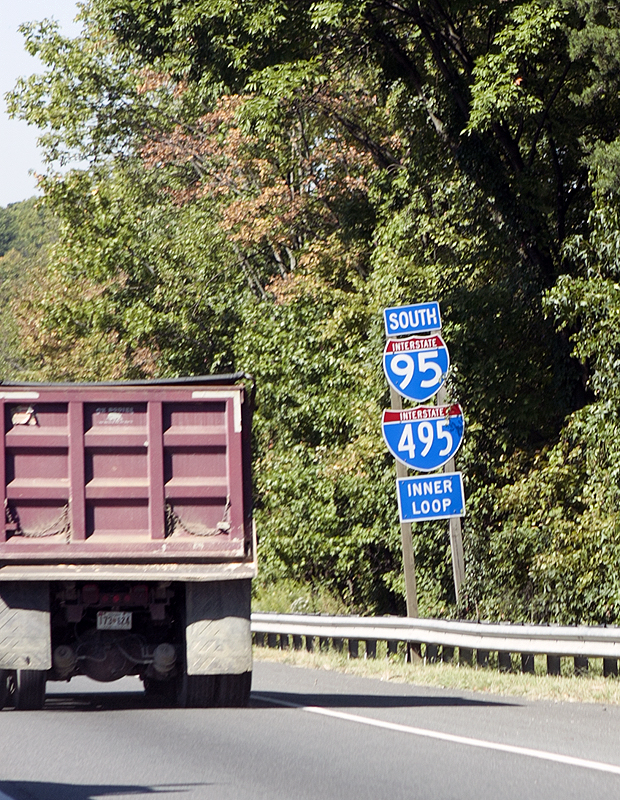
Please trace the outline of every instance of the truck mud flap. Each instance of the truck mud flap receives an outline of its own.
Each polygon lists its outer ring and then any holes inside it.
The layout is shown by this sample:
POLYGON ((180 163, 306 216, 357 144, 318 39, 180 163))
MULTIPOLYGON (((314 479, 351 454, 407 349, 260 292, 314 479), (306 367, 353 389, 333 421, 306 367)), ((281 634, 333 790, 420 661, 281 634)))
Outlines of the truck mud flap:
POLYGON ((229 580, 203 583, 186 582, 186 662, 188 675, 236 675, 250 671, 252 667, 252 657, 250 619, 251 580, 229 580))
POLYGON ((0 582, 0 669, 13 670, 47 670, 51 668, 51 643, 49 586, 48 582, 0 582))

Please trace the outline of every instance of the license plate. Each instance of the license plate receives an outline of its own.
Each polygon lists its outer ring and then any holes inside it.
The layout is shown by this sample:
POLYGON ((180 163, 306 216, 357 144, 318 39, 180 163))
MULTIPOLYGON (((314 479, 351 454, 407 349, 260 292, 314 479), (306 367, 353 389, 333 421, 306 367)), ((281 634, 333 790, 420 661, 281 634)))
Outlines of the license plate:
POLYGON ((131 630, 132 626, 132 612, 120 611, 99 611, 97 614, 97 630, 131 630))

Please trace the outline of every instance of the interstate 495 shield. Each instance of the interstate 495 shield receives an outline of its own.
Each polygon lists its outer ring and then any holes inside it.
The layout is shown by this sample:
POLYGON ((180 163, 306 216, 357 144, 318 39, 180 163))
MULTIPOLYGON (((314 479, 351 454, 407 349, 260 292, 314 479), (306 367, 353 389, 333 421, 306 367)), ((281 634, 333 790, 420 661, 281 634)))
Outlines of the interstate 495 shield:
POLYGON ((440 468, 454 456, 463 439, 464 427, 463 413, 459 404, 439 406, 419 406, 415 408, 403 410, 387 410, 383 411, 382 432, 388 448, 394 457, 408 466, 418 471, 427 472, 440 468))

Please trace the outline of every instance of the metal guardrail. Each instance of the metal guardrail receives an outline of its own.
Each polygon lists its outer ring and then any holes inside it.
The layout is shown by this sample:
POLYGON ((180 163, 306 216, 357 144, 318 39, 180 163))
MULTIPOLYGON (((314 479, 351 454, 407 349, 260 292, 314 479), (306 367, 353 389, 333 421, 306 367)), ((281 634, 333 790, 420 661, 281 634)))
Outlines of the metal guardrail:
POLYGON ((557 659, 562 656, 577 658, 580 669, 587 668, 587 658, 605 658, 605 674, 617 674, 617 660, 620 656, 620 628, 588 626, 525 625, 504 623, 479 623, 418 618, 333 616, 290 614, 254 613, 251 619, 252 632, 264 638, 264 634, 299 637, 306 637, 306 643, 314 637, 340 642, 344 639, 354 642, 365 641, 372 644, 371 652, 375 652, 374 644, 378 641, 425 644, 427 653, 437 654, 437 648, 441 646, 445 650, 456 647, 470 652, 474 650, 486 660, 489 652, 496 651, 500 654, 521 653, 523 657, 541 654, 557 659))

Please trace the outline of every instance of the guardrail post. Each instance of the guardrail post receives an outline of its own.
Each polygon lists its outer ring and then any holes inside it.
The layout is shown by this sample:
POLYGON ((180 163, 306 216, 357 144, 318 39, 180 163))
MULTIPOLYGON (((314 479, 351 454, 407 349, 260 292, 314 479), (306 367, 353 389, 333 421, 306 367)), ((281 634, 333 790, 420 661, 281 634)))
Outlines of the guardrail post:
POLYGON ((300 635, 294 635, 292 636, 293 642, 293 646, 294 650, 301 650, 302 648, 302 636, 300 635))
POLYGON ((359 654, 359 641, 356 639, 348 639, 348 652, 349 658, 353 659, 358 658, 359 654))
POLYGON ((618 659, 603 658, 603 671, 604 677, 618 676, 618 659))
POLYGON ((436 663, 438 659, 438 646, 434 644, 426 644, 425 651, 425 658, 428 663, 436 663))
POLYGON ((489 662, 489 650, 484 650, 478 649, 476 652, 476 663, 478 667, 488 668, 489 662))
POLYGON ((365 658, 376 659, 377 640, 365 640, 365 658))
POLYGON ((574 669, 575 675, 584 675, 588 673, 589 665, 588 658, 583 656, 574 656, 574 669))
POLYGON ((498 664, 500 672, 512 672, 512 665, 511 652, 499 651, 498 654, 498 664))
POLYGON ((534 674, 535 670, 534 655, 530 653, 521 653, 521 668, 523 673, 534 674))
POLYGON ((289 635, 287 634, 280 634, 279 637, 280 650, 285 650, 289 648, 289 635))
POLYGON ((256 645, 260 647, 264 647, 265 643, 265 634, 261 632, 259 632, 254 634, 254 640, 256 645))
POLYGON ((445 663, 452 663, 454 656, 454 647, 444 645, 442 648, 442 661, 445 663))
POLYGON ((334 638, 333 641, 333 646, 334 650, 338 653, 341 653, 343 648, 343 639, 341 638, 334 638))
POLYGON ((459 664, 466 666, 472 666, 473 658, 473 649, 463 647, 459 647, 459 664))
POLYGON ((398 642, 394 640, 389 640, 387 643, 387 654, 388 658, 389 656, 396 655, 398 650, 398 642))
POLYGON ((277 634, 273 633, 268 633, 267 636, 267 646, 271 648, 276 648, 277 646, 277 634))
POLYGON ((314 638, 315 637, 306 635, 306 648, 307 652, 313 652, 314 650, 314 638))
POLYGON ((554 655, 547 655, 547 675, 558 676, 561 674, 561 665, 560 656, 554 655))

